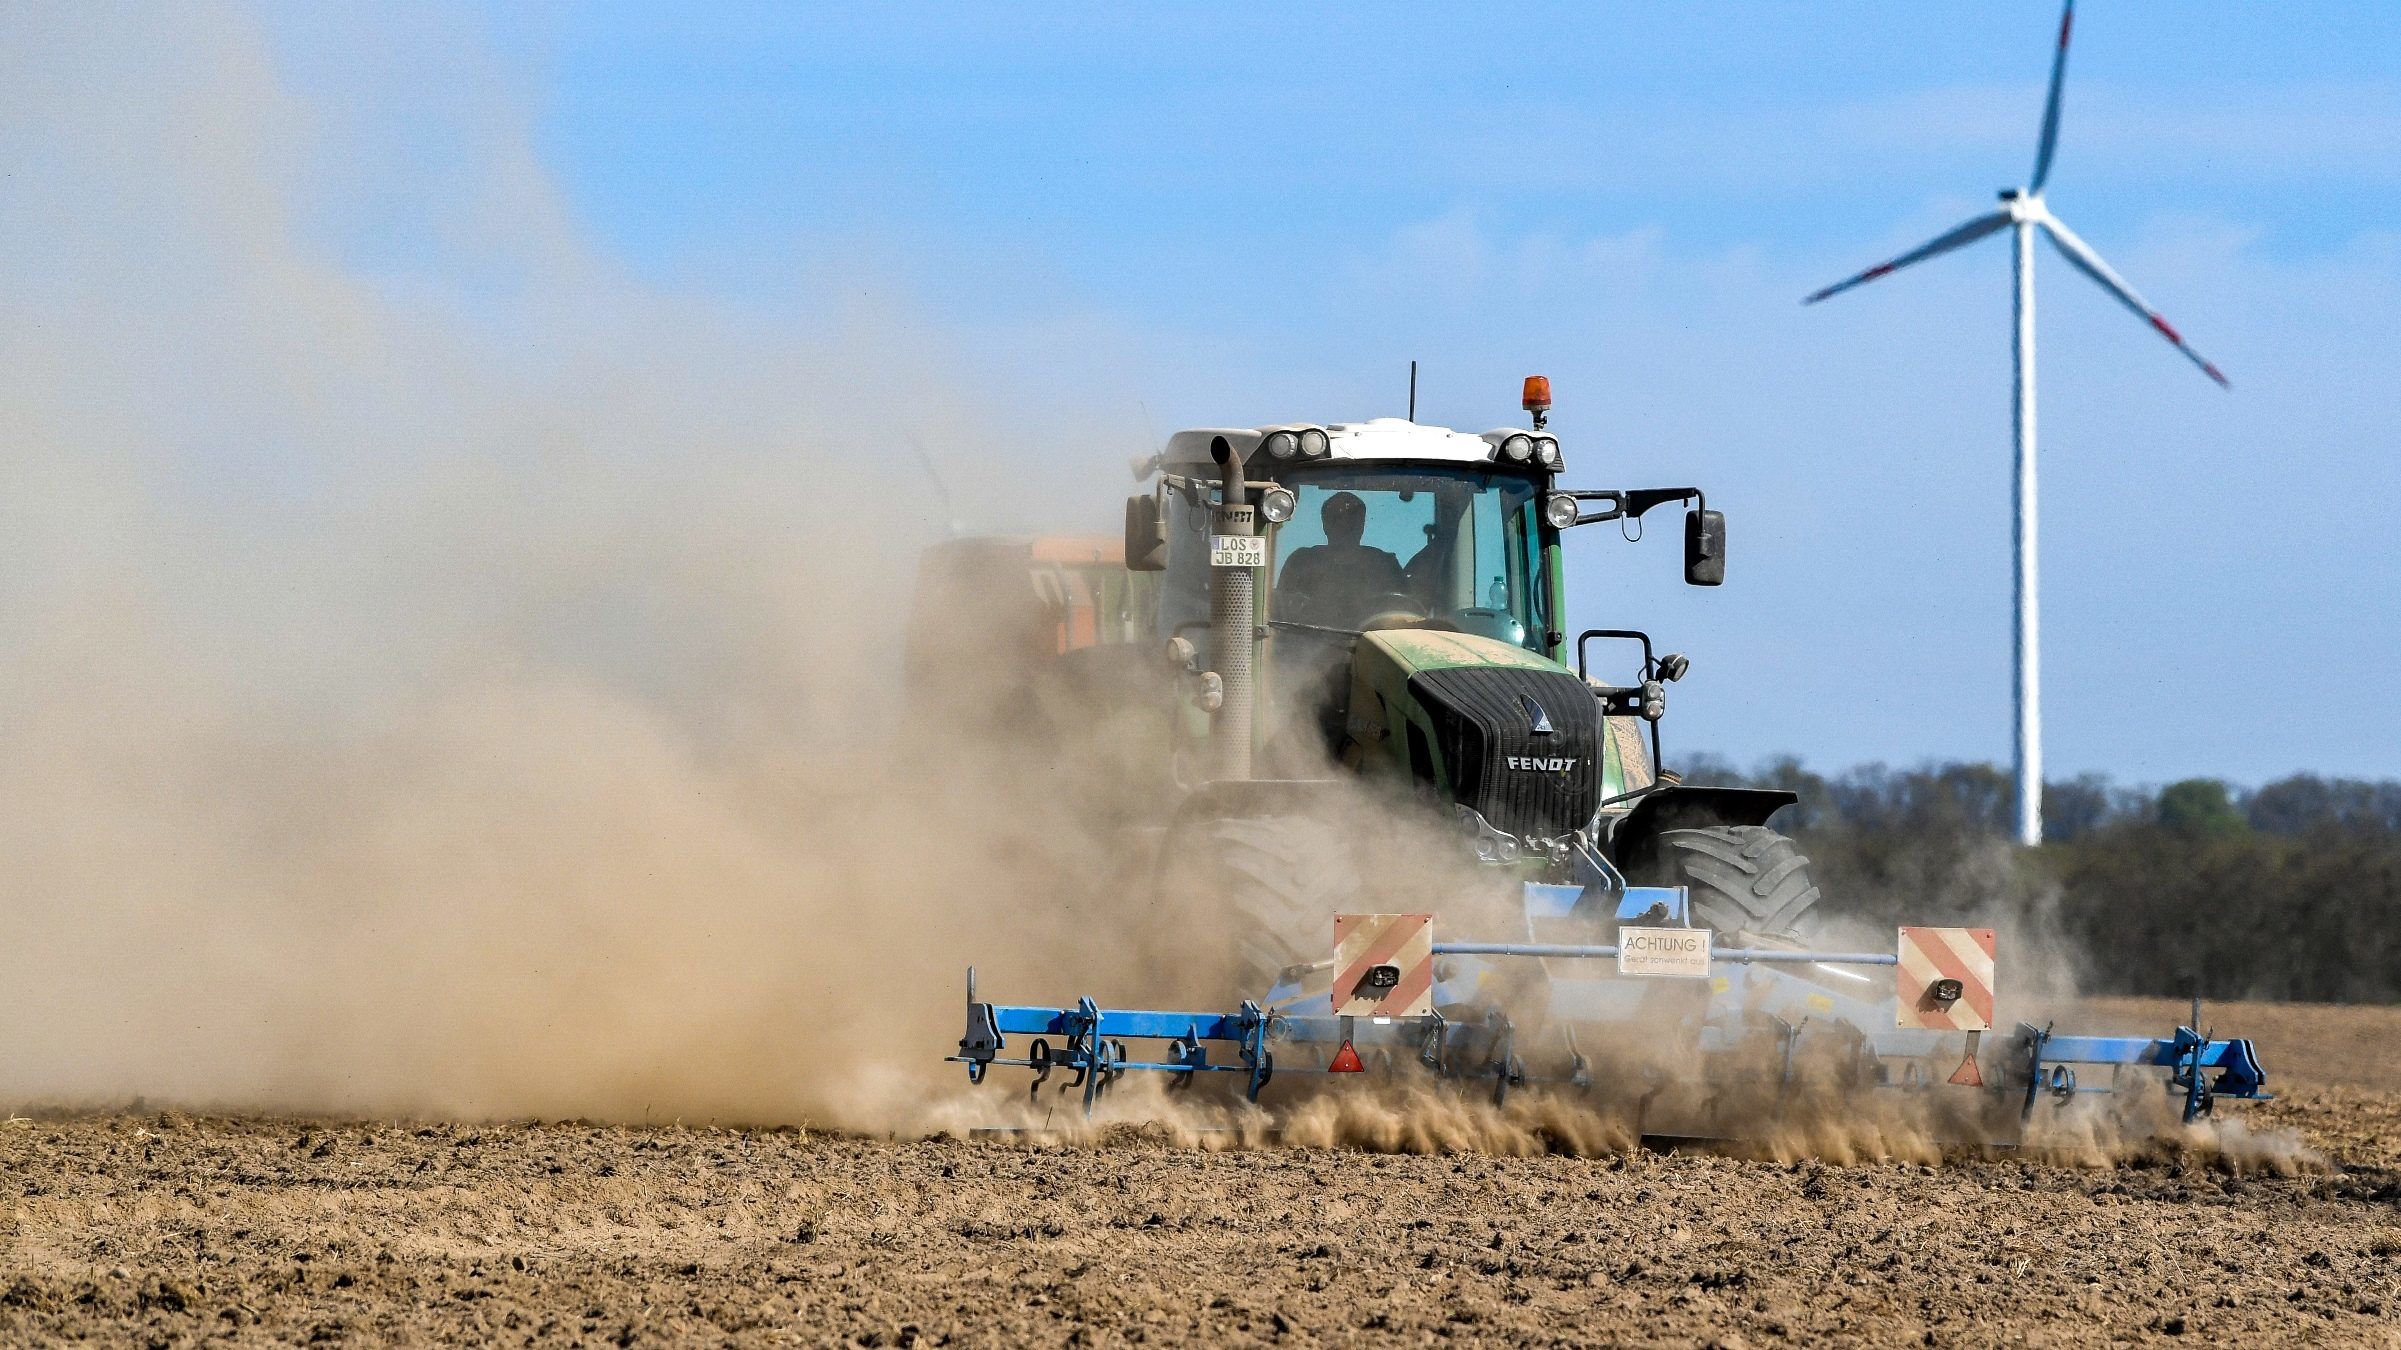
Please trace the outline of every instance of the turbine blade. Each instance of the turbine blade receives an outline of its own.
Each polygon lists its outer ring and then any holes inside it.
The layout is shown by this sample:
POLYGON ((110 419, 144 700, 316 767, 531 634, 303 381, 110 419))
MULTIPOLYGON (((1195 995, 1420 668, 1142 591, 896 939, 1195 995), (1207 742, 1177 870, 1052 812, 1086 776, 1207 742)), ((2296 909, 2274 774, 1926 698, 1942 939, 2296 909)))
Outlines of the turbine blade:
POLYGON ((2192 348, 2172 325, 2146 302, 2093 251, 2062 222, 2046 214, 2038 223, 2066 259, 2139 316, 2221 387, 2230 387, 2230 382, 2214 365, 2192 348))
POLYGON ((2061 109, 2064 75, 2071 35, 2074 0, 2066 0, 2061 21, 2035 163, 2028 193, 2039 193, 2046 181, 2056 146, 2061 109))
POLYGON ((2003 210, 1975 218, 1917 248, 1810 295, 1803 304, 1813 304, 1916 263, 1962 247, 2007 226, 2011 220, 2010 212, 2003 210))

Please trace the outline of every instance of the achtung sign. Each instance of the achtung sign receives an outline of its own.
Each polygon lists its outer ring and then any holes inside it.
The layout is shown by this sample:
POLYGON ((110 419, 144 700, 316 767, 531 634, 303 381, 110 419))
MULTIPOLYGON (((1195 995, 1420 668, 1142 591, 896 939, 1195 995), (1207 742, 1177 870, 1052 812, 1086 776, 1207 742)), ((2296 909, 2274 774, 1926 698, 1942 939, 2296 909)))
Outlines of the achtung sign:
POLYGON ((1624 927, 1618 931, 1618 974, 1629 976, 1707 979, 1711 974, 1711 933, 1706 929, 1624 927))

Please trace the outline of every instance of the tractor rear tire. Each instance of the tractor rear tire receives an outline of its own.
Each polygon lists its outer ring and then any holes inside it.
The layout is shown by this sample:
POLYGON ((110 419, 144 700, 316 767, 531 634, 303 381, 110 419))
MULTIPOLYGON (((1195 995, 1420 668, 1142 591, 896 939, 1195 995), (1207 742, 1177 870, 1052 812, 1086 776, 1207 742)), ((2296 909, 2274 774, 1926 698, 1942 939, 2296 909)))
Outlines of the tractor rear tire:
POLYGON ((1356 908, 1361 883, 1348 836, 1327 821, 1298 816, 1225 818, 1187 826, 1175 854, 1179 888, 1208 910, 1199 916, 1224 937, 1231 956, 1228 970, 1237 987, 1227 993, 1243 998, 1262 999, 1287 967, 1327 961, 1333 954, 1333 915, 1356 908))
POLYGON ((1682 885, 1688 888, 1691 920, 1707 926, 1732 945, 1798 945, 1810 927, 1820 893, 1811 876, 1809 861, 1790 838, 1762 826, 1712 826, 1661 831, 1651 842, 1640 874, 1651 884, 1682 885))

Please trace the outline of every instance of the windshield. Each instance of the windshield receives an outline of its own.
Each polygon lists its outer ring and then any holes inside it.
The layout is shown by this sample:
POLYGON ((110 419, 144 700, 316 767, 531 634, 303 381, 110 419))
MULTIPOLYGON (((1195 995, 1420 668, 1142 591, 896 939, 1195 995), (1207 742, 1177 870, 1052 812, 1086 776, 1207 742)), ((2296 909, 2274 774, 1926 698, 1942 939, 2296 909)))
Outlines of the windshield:
POLYGON ((1533 482, 1461 469, 1342 467, 1289 476, 1285 481, 1298 497, 1294 516, 1274 531, 1274 616, 1277 620, 1354 632, 1372 624, 1422 618, 1538 649, 1548 616, 1541 583, 1537 493, 1533 482))

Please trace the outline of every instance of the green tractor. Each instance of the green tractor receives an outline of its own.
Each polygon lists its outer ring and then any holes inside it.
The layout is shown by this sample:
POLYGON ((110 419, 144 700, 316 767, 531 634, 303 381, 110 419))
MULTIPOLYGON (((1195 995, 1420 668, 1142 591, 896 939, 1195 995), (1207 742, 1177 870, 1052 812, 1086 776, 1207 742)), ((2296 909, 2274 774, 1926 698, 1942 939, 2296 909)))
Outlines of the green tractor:
MULTIPOLYGON (((1581 524, 1638 519, 1662 504, 1685 504, 1684 570, 1691 585, 1723 582, 1726 528, 1698 489, 1564 490, 1560 443, 1546 431, 1547 381, 1526 382, 1531 426, 1469 434, 1402 420, 1181 431, 1136 469, 1150 489, 1128 501, 1122 558, 1051 542, 952 541, 929 560, 920 590, 990 596, 992 587, 958 580, 969 560, 1007 575, 1020 559, 1033 565, 1006 580, 1048 665, 1049 702, 1121 720, 1127 700, 1158 712, 1139 758, 1159 771, 1153 790, 1111 794, 1138 807, 1153 879, 1210 895, 1239 933, 1241 974, 1256 979, 1323 957, 1330 913, 1396 907, 1366 890, 1354 812, 1363 783, 1450 817, 1460 852, 1501 882, 1686 886, 1691 916, 1733 947, 1798 944, 1818 895, 1805 858, 1766 823, 1792 793, 1688 784, 1658 767, 1658 719, 1687 662, 1629 628, 1569 633, 1560 536, 1581 524), (1591 679, 1586 657, 1593 643, 1639 644, 1640 667, 1622 683, 1591 679)), ((930 648, 946 628, 920 605, 930 648)), ((977 603, 983 624, 1009 607, 977 603)))

